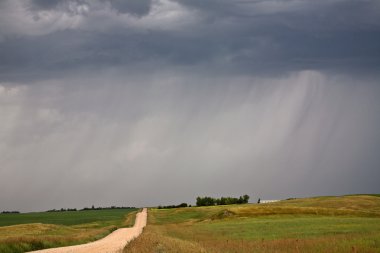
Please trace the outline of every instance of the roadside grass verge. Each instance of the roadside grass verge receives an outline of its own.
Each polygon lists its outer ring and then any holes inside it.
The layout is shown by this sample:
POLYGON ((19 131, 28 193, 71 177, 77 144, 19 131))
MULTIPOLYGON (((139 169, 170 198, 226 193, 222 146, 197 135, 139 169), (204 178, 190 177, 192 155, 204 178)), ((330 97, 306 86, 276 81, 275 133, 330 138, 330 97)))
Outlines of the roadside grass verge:
POLYGON ((153 253, 176 252, 186 253, 191 252, 205 252, 205 250, 196 242, 189 240, 185 240, 170 236, 166 235, 166 230, 163 226, 150 225, 144 228, 144 232, 137 238, 128 244, 124 250, 124 252, 133 253, 153 253))
MULTIPOLYGON (((36 223, 5 226, 0 227, 0 252, 5 253, 16 253, 55 247, 66 246, 85 243, 99 239, 107 235, 118 228, 130 226, 134 224, 135 216, 137 209, 128 209, 118 210, 95 210, 71 212, 41 213, 25 214, 30 220, 38 220, 44 222, 44 217, 47 217, 45 223, 54 222, 59 224, 50 224, 36 223)), ((10 217, 10 220, 15 224, 15 217, 10 217)), ((20 222, 27 222, 29 219, 23 218, 20 222)), ((1 218, 4 224, 5 219, 8 214, 1 218)))
POLYGON ((361 252, 380 252, 380 198, 376 196, 357 195, 353 196, 333 197, 324 197, 290 200, 267 204, 255 204, 171 209, 167 210, 149 209, 148 224, 143 234, 126 247, 124 253, 135 252, 147 253, 152 252, 164 252, 168 253, 181 252, 208 252, 212 253, 223 252, 265 252, 361 252))

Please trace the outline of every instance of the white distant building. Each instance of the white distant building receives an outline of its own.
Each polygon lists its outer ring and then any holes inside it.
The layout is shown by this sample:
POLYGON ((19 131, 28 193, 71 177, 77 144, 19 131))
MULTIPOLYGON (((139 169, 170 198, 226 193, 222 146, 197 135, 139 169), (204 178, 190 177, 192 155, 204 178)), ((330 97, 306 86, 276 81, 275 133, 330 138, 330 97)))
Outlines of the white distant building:
POLYGON ((260 200, 260 204, 271 203, 281 201, 279 200, 260 200))

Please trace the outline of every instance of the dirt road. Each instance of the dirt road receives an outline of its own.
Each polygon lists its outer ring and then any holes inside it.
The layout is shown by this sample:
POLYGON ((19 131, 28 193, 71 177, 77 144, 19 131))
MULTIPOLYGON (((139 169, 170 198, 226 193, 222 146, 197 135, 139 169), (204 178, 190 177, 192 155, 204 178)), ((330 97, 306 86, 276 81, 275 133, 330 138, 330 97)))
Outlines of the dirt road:
POLYGON ((97 241, 85 244, 80 245, 57 248, 35 251, 32 253, 120 253, 128 243, 133 239, 141 234, 146 224, 147 220, 147 211, 145 207, 141 212, 137 214, 135 223, 133 227, 129 228, 123 228, 116 230, 109 235, 97 241))

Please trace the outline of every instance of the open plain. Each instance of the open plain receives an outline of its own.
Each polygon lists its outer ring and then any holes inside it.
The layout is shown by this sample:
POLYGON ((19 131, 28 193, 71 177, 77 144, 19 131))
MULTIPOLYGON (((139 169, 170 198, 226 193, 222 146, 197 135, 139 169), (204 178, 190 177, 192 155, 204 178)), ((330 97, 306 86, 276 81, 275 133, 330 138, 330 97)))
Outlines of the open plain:
POLYGON ((223 252, 233 253, 264 252, 308 252, 313 253, 336 252, 380 252, 380 197, 375 195, 354 195, 350 196, 330 197, 319 197, 288 200, 267 204, 253 204, 222 206, 181 208, 175 209, 151 209, 149 213, 148 225, 142 235, 127 246, 124 253, 179 252, 187 253, 194 252, 216 253, 223 252))

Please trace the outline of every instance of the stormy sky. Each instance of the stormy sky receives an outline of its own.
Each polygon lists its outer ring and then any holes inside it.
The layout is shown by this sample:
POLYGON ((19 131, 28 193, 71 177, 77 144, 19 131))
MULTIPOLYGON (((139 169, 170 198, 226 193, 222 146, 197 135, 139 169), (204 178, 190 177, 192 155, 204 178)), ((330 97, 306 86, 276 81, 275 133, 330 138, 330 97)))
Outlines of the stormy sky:
POLYGON ((250 195, 252 200, 359 193, 380 193, 380 2, 376 0, 64 0, 0 0, 0 210, 34 211, 65 207, 104 206, 112 205, 145 206, 164 204, 193 203, 197 195, 226 196, 250 195))

